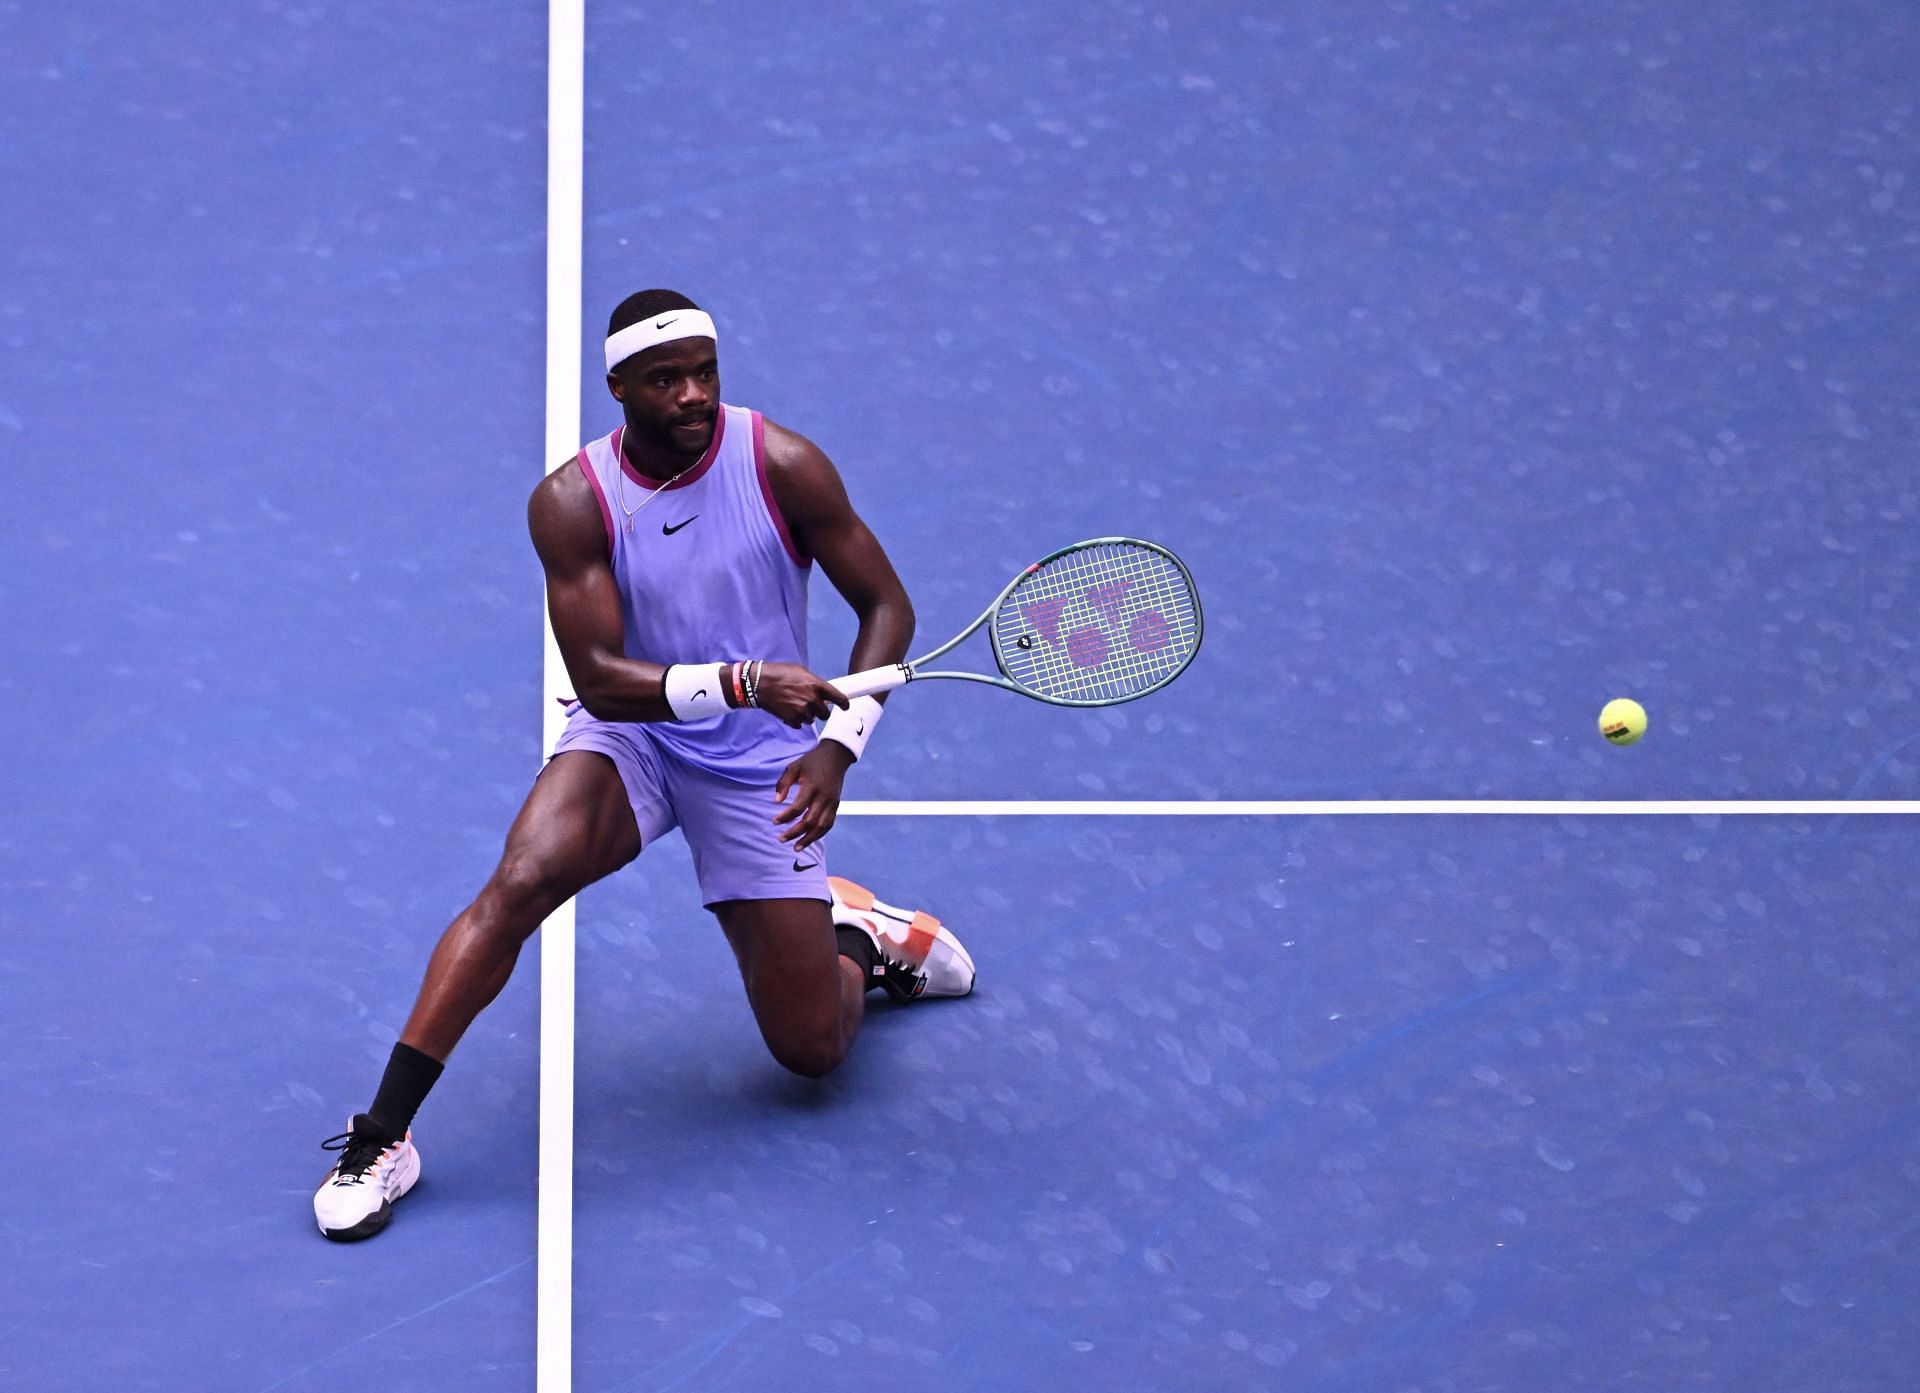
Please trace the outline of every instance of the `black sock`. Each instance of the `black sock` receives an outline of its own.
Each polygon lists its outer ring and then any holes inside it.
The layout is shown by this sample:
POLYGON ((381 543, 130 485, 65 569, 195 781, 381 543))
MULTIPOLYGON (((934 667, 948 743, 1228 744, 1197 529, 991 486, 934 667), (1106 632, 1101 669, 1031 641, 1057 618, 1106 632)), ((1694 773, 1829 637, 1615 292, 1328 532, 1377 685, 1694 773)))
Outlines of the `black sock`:
POLYGON ((836 925, 836 935, 838 954, 854 961, 861 971, 870 988, 873 984, 874 970, 879 961, 877 950, 870 936, 858 928, 844 925, 836 925))
POLYGON ((443 1071, 443 1063, 403 1043, 396 1043, 373 1102, 368 1110, 369 1119, 396 1139, 405 1135, 423 1101, 443 1071))

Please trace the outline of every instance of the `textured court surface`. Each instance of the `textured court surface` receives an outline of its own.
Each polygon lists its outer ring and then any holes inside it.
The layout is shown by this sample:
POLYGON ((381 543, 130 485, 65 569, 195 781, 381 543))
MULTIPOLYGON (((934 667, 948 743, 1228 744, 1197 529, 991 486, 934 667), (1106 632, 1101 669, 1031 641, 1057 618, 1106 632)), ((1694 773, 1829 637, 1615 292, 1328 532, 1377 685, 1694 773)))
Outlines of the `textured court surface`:
POLYGON ((1294 1388, 1313 1389, 1900 1388, 1920 1329, 1916 1004, 1908 946, 1920 895, 1894 861, 1914 821, 1827 823, 1796 819, 1409 818, 1246 822, 865 820, 837 834, 839 866, 907 865, 943 906, 972 906, 961 928, 983 969, 978 999, 875 1012, 851 1067, 817 1090, 765 1069, 723 946, 699 931, 681 865, 645 872, 584 902, 577 1186, 576 1356, 582 1390, 796 1386, 833 1389, 1294 1388))
MULTIPOLYGON (((586 363, 605 308, 641 284, 679 285, 716 312, 728 391, 825 445, 910 583, 929 639, 957 628, 1020 566, 1074 537, 1136 530, 1182 553, 1207 598, 1208 644, 1190 675, 1149 704, 1089 717, 934 685, 906 694, 852 793, 870 797, 1920 797, 1915 519, 1920 16, 1903 3, 1622 5, 1578 14, 1516 5, 1067 5, 994 24, 950 4, 640 7, 589 7, 586 363), (1591 733, 1601 700, 1645 700, 1654 734, 1624 754, 1591 733)), ((364 1102, 436 932, 485 874, 536 762, 540 622, 521 506, 541 467, 545 20, 540 6, 0 4, 0 632, 0 1079, 15 1186, 0 1231, 0 1387, 118 1390, 527 1389, 533 1374, 535 993, 529 970, 464 1045, 421 1121, 426 1182, 379 1244, 334 1249, 309 1230, 319 1141, 364 1102)), ((675 842, 581 904, 578 1375, 582 1389, 746 1388, 797 1367, 821 1387, 1145 1387, 1903 1389, 1914 1336, 1913 918, 1911 821, 848 823, 834 861, 966 929, 984 971, 977 1001, 879 1019, 847 1073, 809 1092, 765 1062, 675 842)), ((851 630, 821 587, 817 663, 831 669, 851 630)), ((612 424, 589 372, 589 429, 612 424)))
POLYGON ((1180 551, 1212 598, 1202 675, 1135 717, 1154 738, 1110 743, 1039 708, 990 708, 970 692, 923 693, 944 740, 918 753, 894 747, 873 785, 897 796, 1456 796, 1913 797, 1920 784, 1916 602, 1913 368, 1920 362, 1920 132, 1908 76, 1920 65, 1920 14, 1903 4, 1618 6, 1566 15, 1531 5, 1061 5, 983 24, 948 5, 843 6, 759 14, 745 40, 732 9, 700 7, 663 35, 641 6, 589 10, 586 303, 610 306, 644 264, 727 310, 730 390, 823 443, 881 518, 929 627, 951 633, 1018 567, 1077 537, 1135 529, 1180 551), (1587 737, 1601 701, 1640 693, 1660 732, 1659 756, 1624 765, 1587 737))

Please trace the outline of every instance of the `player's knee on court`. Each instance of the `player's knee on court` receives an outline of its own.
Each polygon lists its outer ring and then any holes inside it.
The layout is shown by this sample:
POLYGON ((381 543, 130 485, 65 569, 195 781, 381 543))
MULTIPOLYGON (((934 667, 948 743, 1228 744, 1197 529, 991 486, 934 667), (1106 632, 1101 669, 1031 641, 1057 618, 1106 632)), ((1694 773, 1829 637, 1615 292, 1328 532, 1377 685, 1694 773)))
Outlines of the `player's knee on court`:
POLYGON ((813 1029, 789 1028, 778 1033, 766 1032, 766 1044, 778 1063, 793 1073, 810 1078, 823 1077, 843 1062, 849 1050, 836 1019, 813 1029))

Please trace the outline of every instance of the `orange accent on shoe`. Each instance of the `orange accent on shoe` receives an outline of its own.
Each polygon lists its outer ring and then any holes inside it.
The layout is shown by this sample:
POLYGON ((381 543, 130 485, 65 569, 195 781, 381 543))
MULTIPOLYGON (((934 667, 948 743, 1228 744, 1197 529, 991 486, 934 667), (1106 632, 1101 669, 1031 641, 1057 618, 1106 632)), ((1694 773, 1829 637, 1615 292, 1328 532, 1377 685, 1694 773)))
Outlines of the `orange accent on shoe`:
POLYGON ((909 927, 906 954, 915 967, 924 964, 932 948, 938 940, 941 924, 939 920, 923 912, 916 911, 909 927))
POLYGON ((830 888, 837 899, 847 907, 859 911, 871 911, 876 901, 873 892, 844 878, 828 876, 830 888))

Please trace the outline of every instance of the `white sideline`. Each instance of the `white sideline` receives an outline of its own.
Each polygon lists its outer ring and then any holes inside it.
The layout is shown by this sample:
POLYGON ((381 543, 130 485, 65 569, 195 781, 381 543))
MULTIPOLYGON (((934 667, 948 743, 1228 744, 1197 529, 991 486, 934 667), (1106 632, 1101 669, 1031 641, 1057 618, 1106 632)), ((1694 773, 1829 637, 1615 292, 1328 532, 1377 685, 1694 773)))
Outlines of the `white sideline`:
MULTIPOLYGON (((546 919, 540 934, 538 1213, 536 1280, 536 1393, 571 1393, 573 1204, 575 907, 571 900, 546 919)), ((580 442, 583 214, 585 0, 549 0, 545 463, 551 468, 572 458, 580 442)), ((568 689, 549 619, 545 627, 541 757, 550 750, 563 724, 556 697, 568 689)))

